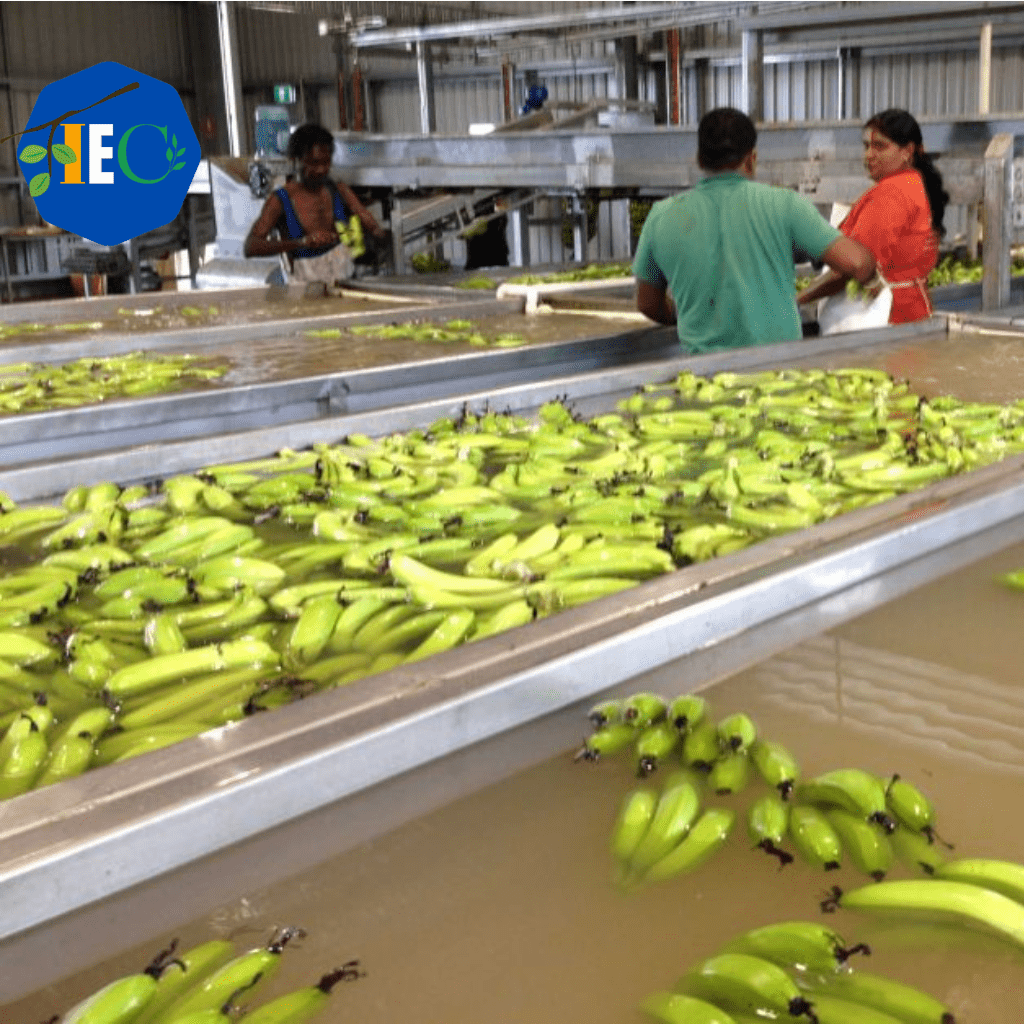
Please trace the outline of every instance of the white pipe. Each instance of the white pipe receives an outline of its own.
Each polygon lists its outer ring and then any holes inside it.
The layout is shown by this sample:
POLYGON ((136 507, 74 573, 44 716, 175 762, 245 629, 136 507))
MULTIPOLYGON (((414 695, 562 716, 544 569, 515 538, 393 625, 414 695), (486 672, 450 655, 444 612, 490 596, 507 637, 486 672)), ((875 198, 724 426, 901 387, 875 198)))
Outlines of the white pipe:
POLYGON ((228 134, 229 152, 232 157, 242 156, 241 131, 239 113, 242 91, 238 60, 234 13, 228 0, 217 0, 217 14, 222 76, 224 87, 225 110, 228 134))

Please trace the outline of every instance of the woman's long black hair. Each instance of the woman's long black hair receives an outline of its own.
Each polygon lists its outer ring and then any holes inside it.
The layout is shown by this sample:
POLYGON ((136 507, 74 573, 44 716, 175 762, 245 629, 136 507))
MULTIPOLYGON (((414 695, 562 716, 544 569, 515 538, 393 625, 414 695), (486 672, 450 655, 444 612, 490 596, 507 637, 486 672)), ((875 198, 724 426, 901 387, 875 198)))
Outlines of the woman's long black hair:
POLYGON ((924 150, 921 130, 915 118, 906 110, 892 108, 875 115, 865 124, 865 128, 873 128, 900 147, 913 143, 914 147, 913 167, 921 173, 931 211, 933 228, 940 237, 946 232, 943 223, 945 209, 950 198, 943 186, 942 176, 924 150))

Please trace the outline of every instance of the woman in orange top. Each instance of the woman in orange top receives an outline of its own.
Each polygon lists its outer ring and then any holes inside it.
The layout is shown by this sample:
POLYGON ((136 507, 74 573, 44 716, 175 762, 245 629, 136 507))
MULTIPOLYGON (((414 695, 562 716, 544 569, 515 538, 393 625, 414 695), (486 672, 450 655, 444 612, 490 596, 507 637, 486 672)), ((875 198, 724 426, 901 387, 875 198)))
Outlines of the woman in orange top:
MULTIPOLYGON (((907 323, 928 317, 932 310, 926 279, 938 261, 938 242, 944 232, 943 215, 950 196, 943 188, 942 177, 923 148, 921 129, 912 114, 900 109, 888 109, 868 120, 863 132, 865 168, 875 185, 858 199, 839 228, 846 235, 864 244, 876 257, 878 272, 894 293, 889 324, 907 323)), ((840 292, 847 280, 831 270, 797 297, 801 305, 840 292)))

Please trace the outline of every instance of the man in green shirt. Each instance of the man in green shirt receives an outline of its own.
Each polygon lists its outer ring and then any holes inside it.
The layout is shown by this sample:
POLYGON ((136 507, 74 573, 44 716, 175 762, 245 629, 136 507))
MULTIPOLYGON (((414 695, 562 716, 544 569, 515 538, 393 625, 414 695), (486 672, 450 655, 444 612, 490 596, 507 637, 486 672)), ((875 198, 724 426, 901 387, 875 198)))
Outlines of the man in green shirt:
POLYGON ((830 226, 808 200, 793 191, 755 182, 757 136, 753 121, 734 108, 718 108, 702 117, 698 131, 698 163, 705 176, 693 189, 655 204, 643 227, 632 269, 637 281, 637 310, 660 324, 677 324, 680 342, 692 353, 800 339, 802 333, 794 282, 794 249, 866 284, 875 274, 875 261, 870 251, 830 226))

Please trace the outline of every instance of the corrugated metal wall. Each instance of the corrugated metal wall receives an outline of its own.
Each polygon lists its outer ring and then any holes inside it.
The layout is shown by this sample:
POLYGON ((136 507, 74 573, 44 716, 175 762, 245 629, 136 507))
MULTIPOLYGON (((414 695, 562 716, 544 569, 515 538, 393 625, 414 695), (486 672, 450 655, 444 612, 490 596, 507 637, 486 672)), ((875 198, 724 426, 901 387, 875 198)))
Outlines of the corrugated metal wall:
MULTIPOLYGON (((88 4, 87 3, 2 3, 3 76, 0 80, 0 138, 24 126, 40 90, 49 82, 104 60, 117 60, 170 83, 178 90, 198 132, 199 117, 214 110, 220 123, 213 139, 202 138, 209 152, 225 151, 214 5, 158 2, 88 4)), ((288 13, 238 4, 234 8, 243 92, 245 149, 252 151, 256 105, 272 101, 272 84, 286 81, 300 88, 300 103, 292 109, 293 119, 318 118, 330 128, 338 128, 336 61, 331 38, 318 35, 318 20, 349 12, 352 18, 382 15, 390 25, 461 21, 495 15, 524 16, 552 11, 551 3, 506 3, 299 3, 288 13)), ((977 109, 978 53, 974 39, 901 55, 865 51, 860 64, 859 108, 862 115, 890 106, 904 106, 923 116, 969 115, 977 109)), ((528 72, 536 72, 554 101, 582 103, 617 94, 614 42, 554 43, 513 55, 517 69, 515 103, 521 104, 528 72)), ((851 110, 850 95, 839 101, 839 60, 817 58, 784 63, 769 59, 764 72, 765 117, 770 121, 833 120, 851 110)), ((441 134, 464 134, 472 123, 502 120, 500 76, 495 63, 474 67, 453 50, 450 60, 440 47, 435 68, 435 127, 441 134)), ((415 60, 364 49, 358 57, 367 81, 369 129, 385 133, 415 133, 421 130, 415 60)), ((991 108, 998 113, 1024 110, 1024 50, 1007 44, 994 42, 991 108)), ((14 143, 0 145, 0 224, 38 222, 30 199, 10 184, 18 180, 14 143)), ((556 261, 567 256, 560 225, 561 199, 538 204, 537 217, 555 222, 531 229, 532 259, 556 261)), ((739 64, 712 59, 703 85, 709 104, 741 104, 739 64)), ((735 47, 740 40, 734 22, 723 21, 684 30, 684 50, 735 47)), ((622 205, 602 204, 597 257, 612 258, 622 243, 622 205)), ((688 64, 683 71, 685 121, 695 122, 696 69, 688 64)), ((595 3, 582 0, 558 9, 591 8, 595 3)), ((654 63, 651 75, 664 74, 662 64, 654 63)), ((657 52, 661 41, 655 36, 650 47, 657 52)))

